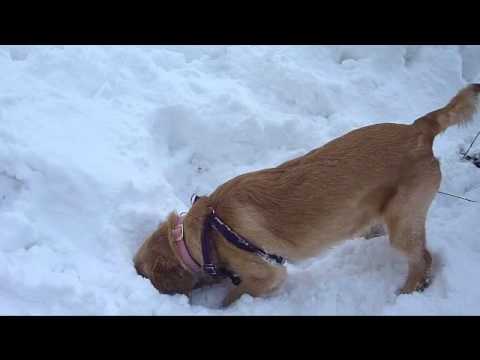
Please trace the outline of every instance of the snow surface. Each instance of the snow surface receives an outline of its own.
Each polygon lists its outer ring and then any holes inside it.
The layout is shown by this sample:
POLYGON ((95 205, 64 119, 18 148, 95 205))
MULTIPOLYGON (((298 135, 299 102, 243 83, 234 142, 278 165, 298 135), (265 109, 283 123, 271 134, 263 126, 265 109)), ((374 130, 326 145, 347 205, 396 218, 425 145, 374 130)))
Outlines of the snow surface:
MULTIPOLYGON (((480 46, 39 46, 1 46, 0 51, 0 314, 96 314, 213 315, 419 314, 480 314, 480 248, 479 205, 438 194, 428 216, 428 245, 435 258, 434 282, 424 293, 396 296, 395 291, 406 277, 406 260, 389 246, 387 237, 368 240, 351 240, 315 258, 296 265, 288 264, 289 277, 284 286, 266 299, 246 295, 225 311, 216 308, 228 285, 196 291, 191 305, 185 296, 160 295, 149 282, 136 274, 131 258, 142 241, 171 210, 187 210, 191 193, 207 194, 229 178, 250 170, 274 166, 319 146, 336 137, 361 126, 382 122, 410 123, 418 116, 442 106, 466 83, 480 80, 480 46)), ((459 161, 459 149, 467 147, 480 127, 478 122, 469 127, 450 129, 435 140, 434 150, 441 162, 443 176, 441 190, 480 200, 480 171, 470 163, 459 161)), ((472 152, 480 150, 478 142, 472 152)))

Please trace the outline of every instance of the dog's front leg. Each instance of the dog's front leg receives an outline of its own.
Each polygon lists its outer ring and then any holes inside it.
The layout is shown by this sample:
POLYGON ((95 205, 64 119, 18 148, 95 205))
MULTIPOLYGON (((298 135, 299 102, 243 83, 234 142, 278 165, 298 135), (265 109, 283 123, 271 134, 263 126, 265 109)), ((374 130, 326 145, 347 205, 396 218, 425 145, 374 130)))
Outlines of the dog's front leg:
POLYGON ((265 277, 261 278, 252 276, 244 276, 241 283, 230 290, 222 302, 222 307, 227 307, 240 298, 245 293, 255 297, 266 295, 278 289, 284 281, 287 273, 285 267, 279 266, 266 265, 263 274, 265 277))
POLYGON ((240 298, 244 293, 248 293, 247 292, 246 288, 243 282, 241 284, 230 289, 228 293, 223 300, 222 303, 221 308, 225 308, 229 306, 234 302, 240 298))
POLYGON ((258 297, 266 294, 270 292, 268 284, 263 280, 256 279, 251 281, 250 279, 246 281, 244 279, 241 284, 232 288, 228 293, 224 299, 222 303, 223 308, 227 307, 240 298, 244 294, 248 294, 254 297, 258 297))

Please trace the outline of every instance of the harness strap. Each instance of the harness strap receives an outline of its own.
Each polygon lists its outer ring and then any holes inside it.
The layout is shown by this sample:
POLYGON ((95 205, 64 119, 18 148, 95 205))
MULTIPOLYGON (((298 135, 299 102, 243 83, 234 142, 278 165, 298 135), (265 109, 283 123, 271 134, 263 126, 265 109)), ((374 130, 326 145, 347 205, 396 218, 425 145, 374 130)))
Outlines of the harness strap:
POLYGON ((213 262, 211 256, 211 243, 209 235, 208 237, 208 232, 210 228, 211 220, 211 213, 205 221, 202 233, 201 243, 202 245, 203 265, 202 267, 205 272, 212 277, 223 276, 229 277, 234 285, 240 285, 241 281, 240 277, 236 274, 229 270, 224 268, 218 268, 213 262))
MULTIPOLYGON (((219 232, 226 240, 238 248, 255 254, 261 257, 268 262, 275 262, 281 265, 285 264, 285 259, 283 257, 273 254, 269 254, 262 249, 256 246, 235 232, 218 217, 213 209, 211 209, 211 213, 206 217, 203 228, 201 238, 201 243, 203 260, 203 264, 202 268, 204 272, 213 277, 222 276, 229 277, 234 285, 239 285, 241 281, 240 276, 229 270, 215 265, 211 257, 212 246, 210 237, 208 235, 208 231, 212 228, 219 232)), ((194 203, 200 198, 194 194, 191 199, 192 203, 194 203)))
POLYGON ((270 254, 266 252, 262 249, 251 243, 247 240, 235 232, 227 225, 217 216, 215 214, 213 210, 210 216, 210 223, 214 229, 221 233, 224 238, 232 244, 237 247, 241 249, 249 252, 254 253, 259 256, 270 262, 275 262, 281 265, 285 264, 285 259, 282 257, 274 254, 270 254))

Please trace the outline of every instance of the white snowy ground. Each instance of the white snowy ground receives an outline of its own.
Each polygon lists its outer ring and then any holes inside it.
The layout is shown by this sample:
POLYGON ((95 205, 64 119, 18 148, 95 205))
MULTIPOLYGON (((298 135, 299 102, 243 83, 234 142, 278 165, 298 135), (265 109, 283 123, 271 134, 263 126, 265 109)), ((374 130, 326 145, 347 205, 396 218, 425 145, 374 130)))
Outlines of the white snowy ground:
MULTIPOLYGON (((225 290, 225 285, 196 292, 191 305, 185 296, 162 295, 135 272, 130 259, 141 242, 170 210, 187 210, 191 193, 207 194, 227 179, 250 170, 273 166, 301 154, 355 128, 379 122, 411 123, 418 116, 442 106, 466 83, 480 80, 480 47, 470 46, 175 46, 153 47, 1 46, 0 51, 0 314, 252 314, 257 315, 280 314, 480 314, 480 205, 440 195, 434 201, 428 220, 428 244, 435 257, 435 277, 431 287, 421 294, 394 296, 406 274, 406 261, 389 247, 387 238, 349 241, 313 260, 287 267, 290 274, 284 287, 268 298, 243 297, 226 311, 215 308, 225 290)), ((434 147, 443 169, 442 190, 480 200, 480 169, 459 160, 459 150, 469 144, 480 127, 480 121, 467 128, 451 129, 437 138, 434 147)))

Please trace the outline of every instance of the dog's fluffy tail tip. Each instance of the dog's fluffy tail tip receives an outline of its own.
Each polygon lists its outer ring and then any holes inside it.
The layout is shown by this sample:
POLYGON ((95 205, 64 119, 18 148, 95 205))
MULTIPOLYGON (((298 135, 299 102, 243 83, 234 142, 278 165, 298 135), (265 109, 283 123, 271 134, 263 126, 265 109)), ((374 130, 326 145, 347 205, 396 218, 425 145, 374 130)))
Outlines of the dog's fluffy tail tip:
POLYGON ((480 83, 472 83, 460 90, 450 101, 446 106, 430 113, 416 120, 414 124, 420 124, 424 126, 428 126, 433 132, 434 136, 444 131, 449 127, 455 125, 464 125, 473 120, 475 114, 480 108, 480 83))
POLYGON ((472 83, 460 90, 457 94, 447 105, 444 109, 444 119, 439 120, 442 127, 442 131, 450 126, 459 124, 463 125, 473 120, 474 114, 480 109, 480 83, 472 83), (441 120, 443 120, 443 125, 441 121, 441 120))
POLYGON ((472 88, 478 93, 480 93, 480 83, 473 83, 468 86, 474 87, 472 88))
MULTIPOLYGON (((463 94, 461 93, 466 93, 466 96, 473 96, 477 102, 479 101, 480 89, 480 83, 472 83, 461 89, 457 95, 457 96, 463 94)), ((453 101, 455 98, 451 100, 453 101)))

